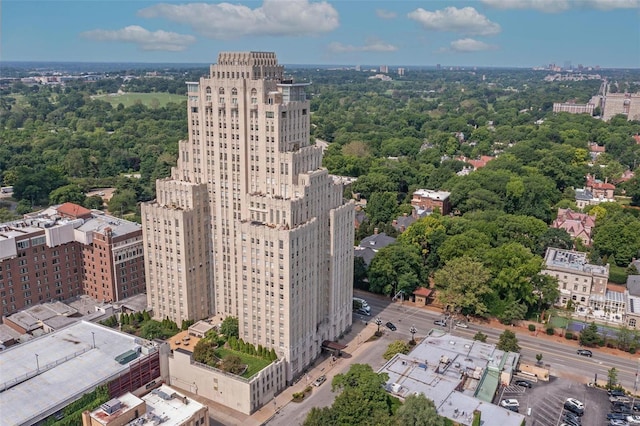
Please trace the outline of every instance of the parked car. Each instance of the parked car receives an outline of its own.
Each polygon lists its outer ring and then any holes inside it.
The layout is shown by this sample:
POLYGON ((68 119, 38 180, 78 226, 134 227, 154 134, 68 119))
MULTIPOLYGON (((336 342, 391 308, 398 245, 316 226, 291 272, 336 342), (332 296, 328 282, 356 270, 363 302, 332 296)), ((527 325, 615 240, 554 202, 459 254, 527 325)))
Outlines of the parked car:
POLYGON ((614 420, 610 420, 608 424, 610 426, 628 426, 628 424, 625 420, 615 419, 614 420))
POLYGON ((608 395, 612 397, 617 397, 626 396, 626 392, 624 390, 620 389, 613 389, 608 391, 608 395))
POLYGON ((607 414, 607 419, 610 420, 625 420, 627 416, 626 414, 612 412, 607 414))
POLYGON ((577 352, 578 355, 589 357, 592 357, 593 354, 591 350, 583 349, 578 349, 577 352))
POLYGON ((313 383, 313 385, 317 387, 323 384, 326 380, 326 375, 320 375, 313 383))
POLYGON ((570 411, 578 415, 578 416, 582 416, 584 413, 584 404, 580 401, 574 398, 567 398, 567 399, 564 404, 564 408, 569 411, 570 411))
POLYGON ((510 411, 518 413, 519 411, 519 407, 513 406, 506 406, 508 407, 503 407, 506 409, 510 411))
POLYGON ((448 326, 447 325, 446 320, 439 319, 434 321, 434 324, 437 325, 444 327, 448 326))
POLYGON ((397 329, 397 328, 392 322, 388 322, 384 325, 392 331, 396 331, 397 329))
POLYGON ((455 325, 459 328, 469 328, 468 324, 467 323, 462 321, 457 321, 455 325))
POLYGON ((370 312, 364 309, 361 308, 357 310, 356 313, 360 315, 370 316, 371 315, 370 312))
POLYGON ((631 415, 626 418, 626 420, 629 424, 630 425, 640 425, 640 415, 631 415))
POLYGON ((519 386, 528 388, 532 388, 533 385, 531 381, 526 380, 518 379, 520 380, 515 380, 515 382, 514 383, 519 386))
POLYGON ((565 411, 565 413, 563 419, 564 422, 576 425, 577 426, 581 426, 581 420, 579 416, 570 411, 565 411))
POLYGON ((575 418, 564 417, 563 419, 563 423, 567 424, 569 426, 582 426, 581 423, 574 419, 575 418))
POLYGON ((504 399, 500 402, 500 406, 505 407, 503 408, 514 407, 519 407, 519 403, 517 399, 504 399))

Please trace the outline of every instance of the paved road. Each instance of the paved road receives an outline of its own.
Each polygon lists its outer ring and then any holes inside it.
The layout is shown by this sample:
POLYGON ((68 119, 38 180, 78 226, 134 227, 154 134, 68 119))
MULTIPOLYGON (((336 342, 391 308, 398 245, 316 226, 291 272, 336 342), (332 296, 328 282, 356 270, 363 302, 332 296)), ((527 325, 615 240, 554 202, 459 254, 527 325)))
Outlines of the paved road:
MULTIPOLYGON (((614 366, 618 372, 618 381, 629 390, 633 390, 636 377, 636 372, 640 364, 640 357, 633 359, 611 355, 594 348, 592 358, 580 356, 576 354, 577 345, 566 344, 547 340, 541 337, 536 337, 529 332, 514 328, 521 348, 522 361, 529 363, 536 363, 536 353, 543 353, 543 363, 549 366, 552 375, 572 378, 583 383, 591 382, 598 374, 598 382, 604 384, 607 378, 607 371, 614 366)), ((438 313, 428 310, 393 302, 389 299, 375 296, 367 293, 356 292, 359 297, 365 298, 371 307, 371 316, 363 319, 373 321, 379 316, 384 323, 391 320, 398 328, 397 333, 405 337, 410 337, 409 329, 413 324, 417 329, 416 338, 426 335, 434 326, 433 321, 440 317, 438 313)), ((496 343, 502 331, 472 322, 469 329, 455 329, 449 330, 454 334, 470 338, 479 330, 488 336, 488 343, 496 343)))

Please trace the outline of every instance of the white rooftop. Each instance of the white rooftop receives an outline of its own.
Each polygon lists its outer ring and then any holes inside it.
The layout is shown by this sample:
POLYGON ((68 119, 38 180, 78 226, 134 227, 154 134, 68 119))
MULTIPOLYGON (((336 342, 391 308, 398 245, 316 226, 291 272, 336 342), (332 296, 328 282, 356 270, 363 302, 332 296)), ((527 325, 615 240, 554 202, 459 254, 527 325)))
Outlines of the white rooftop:
POLYGON ((137 338, 93 323, 82 321, 73 325, 22 344, 13 346, 0 353, 0 390, 7 389, 0 393, 0 409, 3 424, 31 424, 40 419, 43 414, 49 415, 98 385, 128 369, 128 364, 121 365, 114 358, 119 355, 142 346, 144 342, 137 338))
MULTIPOLYGON (((151 414, 162 418, 162 426, 175 426, 183 424, 196 413, 205 406, 192 399, 186 397, 166 385, 162 385, 161 387, 144 396, 143 399, 147 405, 147 415, 151 414)), ((206 419, 207 424, 209 419, 206 419)))
POLYGON ((492 345, 446 334, 438 336, 432 333, 408 355, 397 354, 378 371, 389 375, 389 380, 386 385, 386 389, 393 394, 402 398, 421 393, 433 401, 439 415, 445 416, 462 425, 471 425, 474 411, 478 409, 485 424, 508 426, 520 426, 525 417, 473 396, 478 393, 486 392, 483 388, 487 369, 497 371, 504 367, 511 354, 498 350, 492 345))

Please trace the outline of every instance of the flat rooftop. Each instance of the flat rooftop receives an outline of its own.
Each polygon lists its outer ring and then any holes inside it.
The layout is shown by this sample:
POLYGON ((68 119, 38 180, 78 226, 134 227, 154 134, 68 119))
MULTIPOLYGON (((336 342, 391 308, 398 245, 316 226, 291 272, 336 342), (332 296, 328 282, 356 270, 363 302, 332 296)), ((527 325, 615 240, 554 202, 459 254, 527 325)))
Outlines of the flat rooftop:
POLYGON ((578 271, 589 274, 593 274, 608 275, 608 265, 604 266, 589 264, 587 261, 587 253, 570 250, 566 250, 549 247, 546 254, 545 259, 546 266, 549 268, 559 268, 578 271))
MULTIPOLYGON (((161 387, 142 397, 147 406, 147 415, 162 417, 162 424, 168 426, 185 424, 184 423, 205 406, 192 399, 188 398, 166 385, 162 385, 161 387)), ((208 417, 206 420, 208 424, 208 417)))
POLYGON ((389 380, 385 386, 388 391, 404 399, 409 395, 421 393, 433 401, 439 414, 447 417, 463 425, 472 425, 474 410, 482 411, 481 418, 496 425, 507 426, 520 426, 525 417, 475 397, 480 393, 488 393, 493 397, 498 383, 493 380, 489 380, 493 385, 493 389, 485 389, 486 377, 496 375, 505 363, 511 363, 511 354, 499 350, 492 345, 446 334, 440 335, 431 334, 408 355, 398 354, 384 365, 379 372, 388 374, 389 380))
POLYGON ((115 360, 116 356, 143 346, 145 342, 135 337, 89 322, 81 321, 64 329, 39 337, 28 342, 10 347, 0 353, 0 390, 5 389, 0 395, 0 409, 3 424, 33 424, 43 413, 59 408, 76 399, 84 393, 93 389, 98 385, 128 369, 128 364, 121 365, 115 360))

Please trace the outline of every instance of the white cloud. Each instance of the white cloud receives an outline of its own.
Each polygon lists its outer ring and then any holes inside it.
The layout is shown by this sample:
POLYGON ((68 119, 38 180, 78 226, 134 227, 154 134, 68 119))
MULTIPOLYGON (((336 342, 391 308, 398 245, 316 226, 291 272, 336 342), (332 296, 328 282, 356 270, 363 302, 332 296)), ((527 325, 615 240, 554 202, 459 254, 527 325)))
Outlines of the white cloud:
POLYGON ((377 39, 368 39, 363 46, 348 45, 338 42, 334 42, 329 44, 327 48, 333 53, 340 53, 363 52, 394 52, 398 50, 396 46, 377 39))
POLYGON ((393 19, 397 17, 397 16, 396 12, 386 10, 382 9, 376 9, 376 14, 379 18, 384 19, 393 19))
POLYGON ((640 0, 480 0, 485 4, 489 6, 501 9, 532 9, 548 13, 553 13, 565 11, 570 9, 587 8, 593 8, 601 10, 626 9, 631 9, 640 7, 640 0))
POLYGON ((494 50, 498 48, 493 45, 488 44, 484 42, 469 38, 465 38, 450 42, 450 50, 457 52, 475 52, 479 51, 494 50))
POLYGON ((264 0, 262 6, 254 9, 238 4, 222 3, 212 4, 204 3, 172 4, 162 3, 140 10, 137 15, 147 18, 161 17, 171 21, 191 26, 197 32, 207 37, 215 39, 230 39, 245 36, 267 35, 272 36, 281 36, 310 35, 332 31, 339 26, 339 17, 337 11, 326 1, 312 3, 307 0, 289 0, 285 2, 277 0, 264 0))
POLYGON ((429 11, 419 8, 409 13, 408 17, 422 25, 422 27, 428 30, 441 31, 446 31, 472 35, 493 35, 498 34, 501 30, 500 25, 491 21, 472 7, 466 7, 459 9, 455 7, 447 7, 443 9, 435 11, 429 11))
POLYGON ((570 8, 569 0, 482 0, 482 2, 489 6, 500 9, 532 9, 550 13, 560 12, 570 8))
POLYGON ((181 34, 160 30, 152 32, 142 27, 133 25, 117 30, 106 30, 98 29, 81 33, 81 36, 92 40, 101 41, 117 41, 137 44, 142 50, 154 50, 177 51, 185 50, 188 46, 196 41, 196 38, 190 35, 181 34))

